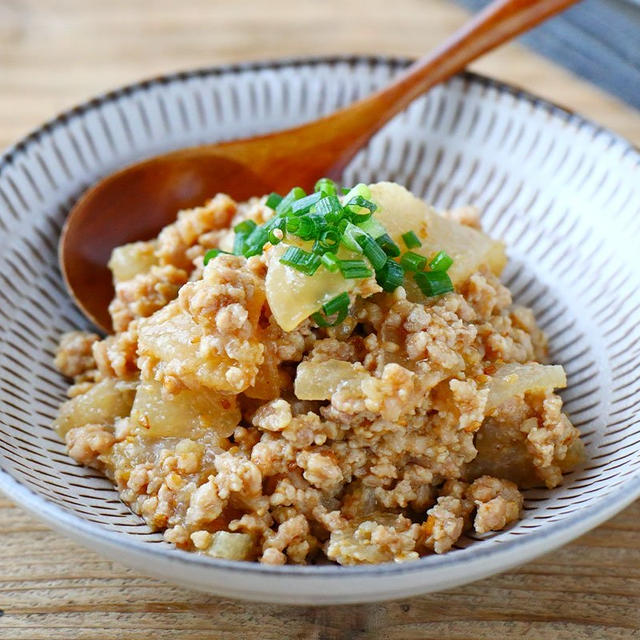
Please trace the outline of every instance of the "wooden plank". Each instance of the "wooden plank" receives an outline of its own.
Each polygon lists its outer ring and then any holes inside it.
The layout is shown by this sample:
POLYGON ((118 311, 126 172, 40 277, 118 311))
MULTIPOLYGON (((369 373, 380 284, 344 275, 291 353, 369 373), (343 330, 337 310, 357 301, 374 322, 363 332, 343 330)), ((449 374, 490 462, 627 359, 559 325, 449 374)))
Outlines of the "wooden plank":
POLYGON ((493 640, 498 633, 503 640, 537 639, 636 638, 640 627, 640 502, 633 505, 616 518, 568 546, 514 571, 446 592, 382 604, 322 608, 250 604, 213 597, 162 583, 102 558, 42 527, 7 500, 0 502, 0 538, 3 542, 0 564, 0 639, 29 638, 36 640, 78 639, 113 640, 154 637, 158 639, 251 638, 271 639, 294 638, 343 639, 366 638, 390 640, 471 638, 493 640))

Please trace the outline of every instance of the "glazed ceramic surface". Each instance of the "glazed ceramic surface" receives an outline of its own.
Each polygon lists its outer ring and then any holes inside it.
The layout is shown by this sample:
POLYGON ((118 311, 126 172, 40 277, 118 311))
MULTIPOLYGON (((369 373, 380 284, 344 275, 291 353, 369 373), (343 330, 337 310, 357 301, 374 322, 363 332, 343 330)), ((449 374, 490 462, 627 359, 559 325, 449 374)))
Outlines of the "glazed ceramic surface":
POLYGON ((53 351, 62 332, 88 325, 66 294, 57 265, 56 244, 68 208, 97 179, 136 160, 172 149, 275 130, 321 116, 384 84, 406 64, 403 60, 352 58, 297 61, 208 69, 156 79, 102 96, 54 119, 0 157, 0 488, 15 502, 70 537, 110 557, 168 581, 225 596, 276 602, 326 604, 391 599, 450 587, 508 569, 558 547, 610 517, 640 495, 640 155, 627 142, 596 125, 531 96, 477 75, 462 75, 431 91, 385 127, 346 169, 344 183, 395 180, 441 208, 472 203, 481 208, 486 231, 506 241, 511 262, 502 277, 518 302, 531 306, 550 339, 552 361, 564 364, 570 383, 563 395, 567 411, 582 433, 589 459, 556 490, 527 490, 524 518, 511 528, 492 536, 463 539, 452 552, 408 563, 357 567, 321 566, 272 567, 210 559, 174 550, 123 505, 109 482, 93 471, 73 464, 50 425, 64 396, 66 381, 52 368, 53 351))

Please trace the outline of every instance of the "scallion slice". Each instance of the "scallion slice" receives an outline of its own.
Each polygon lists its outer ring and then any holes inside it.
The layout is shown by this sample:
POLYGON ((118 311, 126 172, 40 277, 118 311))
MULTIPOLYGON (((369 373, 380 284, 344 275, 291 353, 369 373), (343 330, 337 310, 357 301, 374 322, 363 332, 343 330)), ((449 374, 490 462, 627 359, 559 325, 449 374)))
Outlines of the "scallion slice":
POLYGON ((402 238, 407 248, 410 249, 416 248, 422 246, 421 242, 414 231, 412 230, 402 234, 402 238))
POLYGON ((300 218, 300 223, 299 227, 296 232, 297 236, 304 240, 309 240, 318 238, 319 233, 318 226, 314 219, 310 216, 305 216, 300 218))
POLYGON ((423 271, 426 265, 427 261, 426 257, 411 251, 406 251, 402 256, 400 262, 401 266, 407 271, 411 271, 416 272, 423 271))
POLYGON ((442 271, 446 272, 450 268, 453 263, 453 259, 444 251, 439 251, 431 260, 429 263, 429 268, 433 271, 442 271))
POLYGON ((345 223, 342 238, 342 243, 348 248, 358 253, 362 253, 362 248, 357 240, 367 234, 357 226, 345 219, 345 223))
POLYGON ((269 233, 263 226, 257 227, 246 237, 244 244, 244 249, 243 253, 246 258, 261 254, 264 246, 268 240, 269 233))
POLYGON ((382 236, 387 235, 385 227, 373 217, 366 220, 362 220, 358 219, 356 222, 357 226, 377 240, 382 236))
POLYGON ((401 265, 390 258, 388 258, 384 266, 376 272, 376 280, 385 292, 392 292, 404 282, 404 270, 401 265))
POLYGON ((362 251, 376 271, 382 268, 385 264, 387 260, 387 256, 383 249, 379 246, 373 238, 367 234, 363 233, 361 236, 356 238, 357 243, 361 246, 362 251))
POLYGON ((341 239, 340 235, 337 230, 330 228, 322 231, 319 236, 318 241, 320 245, 323 250, 334 250, 338 248, 341 239))
POLYGON ((334 181, 328 178, 321 178, 315 183, 314 191, 322 193, 326 195, 337 195, 337 186, 334 181))
POLYGON ((342 206, 337 196, 335 195, 329 195, 324 197, 317 202, 315 206, 315 212, 328 218, 331 216, 337 216, 342 214, 342 206))
POLYGON ((317 270, 321 263, 321 259, 320 256, 310 253, 298 247, 289 247, 280 259, 281 263, 291 267, 309 276, 313 275, 317 270))
POLYGON ((352 188, 346 192, 343 201, 347 203, 354 198, 358 196, 361 196, 366 199, 371 199, 371 193, 369 187, 363 183, 359 183, 352 188))
POLYGON ((340 265, 340 261, 334 253, 328 251, 321 256, 321 260, 322 264, 326 267, 328 271, 333 272, 338 272, 340 265))
POLYGON ((378 209, 377 205, 361 195, 357 195, 346 202, 345 206, 351 211, 359 215, 360 209, 365 209, 372 213, 378 209))
POLYGON ((292 213, 297 216, 302 215, 309 212, 312 206, 316 204, 323 196, 323 194, 319 192, 314 193, 296 200, 292 203, 291 210, 292 213))
POLYGON ((282 201, 283 197, 277 193, 273 192, 266 198, 265 205, 270 208, 275 210, 280 203, 282 201))
POLYGON ((364 260, 356 259, 351 260, 340 260, 339 267, 342 274, 345 279, 356 279, 365 278, 371 276, 372 272, 369 268, 364 260))
POLYGON ((400 256, 401 251, 397 244, 393 240, 387 233, 383 233, 383 234, 376 238, 376 241, 381 247, 389 257, 396 257, 400 256))
POLYGON ((305 191, 299 187, 294 187, 280 202, 277 206, 275 210, 277 214, 281 215, 285 215, 291 212, 292 203, 302 198, 306 195, 305 191))
POLYGON ((268 231, 268 241, 274 246, 280 243, 284 238, 284 231, 280 227, 276 227, 268 231))
POLYGON ((347 293, 343 292, 326 303, 322 307, 322 311, 324 312, 324 316, 318 312, 312 314, 313 320, 321 327, 329 327, 336 326, 343 322, 347 315, 350 301, 347 293), (335 314, 336 316, 333 321, 329 321, 327 318, 335 314))
POLYGON ((257 224, 252 220, 248 219, 241 222, 234 226, 234 232, 237 234, 249 235, 255 228, 256 230, 257 224))
POLYGON ((442 271, 438 271, 424 272, 414 273, 414 279, 423 293, 427 296, 431 297, 441 295, 450 292, 454 290, 452 282, 447 273, 442 271))

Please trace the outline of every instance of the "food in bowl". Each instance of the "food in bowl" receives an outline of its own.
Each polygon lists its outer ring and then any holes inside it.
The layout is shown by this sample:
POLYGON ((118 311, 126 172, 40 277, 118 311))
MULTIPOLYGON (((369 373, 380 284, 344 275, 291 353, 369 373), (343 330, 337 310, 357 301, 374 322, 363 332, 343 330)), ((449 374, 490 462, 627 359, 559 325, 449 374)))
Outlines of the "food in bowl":
POLYGON ((546 339, 528 308, 513 304, 510 293, 497 279, 506 262, 504 246, 480 231, 476 213, 468 207, 440 215, 397 183, 360 184, 343 194, 331 180, 322 179, 310 195, 295 187, 285 197, 275 194, 239 203, 220 193, 200 208, 185 210, 153 240, 116 248, 110 262, 116 294, 110 306, 115 334, 102 339, 88 332, 64 334, 54 362, 73 382, 55 424, 74 460, 105 472, 132 510, 179 548, 221 558, 276 564, 336 562, 345 565, 411 560, 427 554, 448 552, 467 530, 482 534, 501 530, 519 519, 523 504, 521 489, 537 486, 555 487, 584 457, 579 433, 562 411, 562 401, 555 391, 567 384, 562 366, 546 364, 546 339))

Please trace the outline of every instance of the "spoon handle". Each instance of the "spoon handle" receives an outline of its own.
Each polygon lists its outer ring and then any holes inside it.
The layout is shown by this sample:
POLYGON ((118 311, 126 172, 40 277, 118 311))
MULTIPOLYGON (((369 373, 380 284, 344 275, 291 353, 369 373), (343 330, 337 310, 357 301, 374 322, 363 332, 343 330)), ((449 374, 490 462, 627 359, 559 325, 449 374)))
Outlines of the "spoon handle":
POLYGON ((419 95, 463 69, 469 63, 488 51, 526 31, 576 2, 578 0, 495 0, 457 31, 434 51, 418 60, 384 88, 360 101, 330 115, 327 120, 334 120, 334 140, 350 141, 343 148, 340 166, 334 169, 341 169, 367 140, 390 119, 402 110, 419 95))

